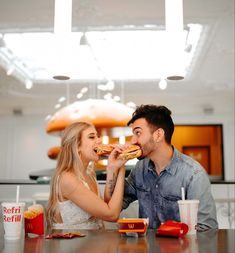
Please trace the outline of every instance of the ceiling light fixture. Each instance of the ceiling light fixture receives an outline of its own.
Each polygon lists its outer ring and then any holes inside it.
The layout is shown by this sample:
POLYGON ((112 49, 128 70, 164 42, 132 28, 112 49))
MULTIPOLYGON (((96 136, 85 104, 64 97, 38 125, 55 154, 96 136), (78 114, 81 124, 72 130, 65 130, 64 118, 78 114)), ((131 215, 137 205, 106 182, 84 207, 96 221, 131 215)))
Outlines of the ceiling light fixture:
POLYGON ((127 102, 126 105, 127 106, 130 108, 131 108, 135 109, 136 108, 136 104, 134 102, 130 101, 131 102, 127 102))
POLYGON ((79 99, 83 97, 83 94, 81 92, 76 95, 77 99, 79 99))
POLYGON ((28 79, 26 79, 25 82, 25 88, 27 89, 31 89, 33 85, 33 84, 32 80, 28 79))
POLYGON ((66 100, 67 99, 63 96, 59 98, 58 101, 60 103, 64 102, 66 100))
POLYGON ((53 79, 61 81, 65 81, 70 79, 70 77, 66 75, 57 75, 53 76, 53 79))
POLYGON ((185 46, 183 35, 184 31, 183 16, 183 0, 165 0, 165 23, 167 42, 168 45, 167 50, 165 53, 168 54, 169 66, 168 73, 164 73, 168 80, 180 80, 184 79, 185 73, 185 68, 178 64, 179 60, 182 56, 182 52, 184 52, 185 46))
POLYGON ((115 85, 115 84, 113 80, 108 80, 107 84, 106 82, 107 90, 111 90, 110 91, 114 89, 115 85))
POLYGON ((183 0, 165 0, 165 21, 166 31, 175 35, 183 32, 183 0))
POLYGON ((89 46, 89 43, 86 36, 86 32, 85 34, 84 32, 80 39, 80 46, 89 46))
POLYGON ((53 75, 53 79, 60 80, 64 81, 70 79, 69 74, 69 69, 68 64, 70 57, 71 51, 70 40, 72 20, 72 0, 55 0, 54 13, 54 28, 55 42, 55 46, 58 52, 55 57, 59 59, 56 59, 56 65, 54 66, 53 75))
POLYGON ((174 36, 170 24, 175 22, 168 22, 168 14, 166 18, 167 22, 166 31, 157 28, 146 30, 142 29, 132 30, 105 30, 104 26, 98 30, 85 32, 84 34, 89 43, 89 47, 79 45, 83 32, 71 32, 71 24, 67 30, 67 35, 62 36, 63 32, 59 32, 55 27, 55 33, 4 33, 4 40, 7 47, 0 47, 0 64, 5 70, 12 64, 12 59, 16 59, 14 63, 15 69, 12 75, 24 83, 24 80, 29 78, 35 82, 46 83, 51 82, 52 76, 57 80, 63 81, 69 79, 73 82, 83 81, 100 83, 98 89, 103 91, 108 90, 104 82, 112 79, 115 83, 121 80, 157 80, 163 77, 170 80, 180 80, 186 77, 189 77, 192 72, 199 53, 195 50, 203 47, 198 47, 198 43, 203 30, 201 24, 188 24, 189 29, 185 29, 183 33, 183 39, 179 36, 174 36), (182 45, 179 45, 178 40, 182 41, 182 45), (44 57, 46 51, 47 57, 47 61, 44 57), (123 61, 123 55, 125 55, 125 61, 123 61))
POLYGON ((107 100, 111 100, 112 98, 112 94, 111 93, 107 93, 104 95, 104 99, 107 100))
POLYGON ((88 87, 83 87, 80 92, 83 94, 84 94, 88 91, 88 87))
POLYGON ((71 33, 72 15, 72 0, 55 0, 54 17, 54 34, 56 35, 63 36, 68 34, 71 33))
POLYGON ((96 87, 100 90, 105 91, 107 90, 107 88, 106 84, 100 84, 96 87))
POLYGON ((8 76, 12 75, 13 71, 14 73, 15 67, 13 66, 9 66, 6 72, 6 73, 8 76))
POLYGON ((59 109, 61 107, 61 103, 60 105, 59 103, 54 106, 55 109, 59 109))
POLYGON ((0 48, 2 48, 6 47, 6 44, 4 38, 2 34, 0 34, 0 48))
POLYGON ((114 101, 119 102, 121 100, 120 96, 115 95, 113 98, 114 101))
POLYGON ((167 83, 166 79, 162 79, 158 82, 160 83, 158 84, 160 89, 163 90, 165 90, 167 87, 167 83))

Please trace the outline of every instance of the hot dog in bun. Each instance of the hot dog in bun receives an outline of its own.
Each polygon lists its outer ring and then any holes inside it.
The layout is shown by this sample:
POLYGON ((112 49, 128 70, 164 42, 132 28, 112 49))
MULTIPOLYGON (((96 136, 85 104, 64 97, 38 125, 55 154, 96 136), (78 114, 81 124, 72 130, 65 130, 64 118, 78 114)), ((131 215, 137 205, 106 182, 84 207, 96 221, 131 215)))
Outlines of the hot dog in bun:
POLYGON ((140 157, 142 154, 142 152, 139 146, 137 145, 132 145, 130 146, 126 149, 122 151, 122 153, 118 156, 121 158, 125 160, 128 160, 140 157))

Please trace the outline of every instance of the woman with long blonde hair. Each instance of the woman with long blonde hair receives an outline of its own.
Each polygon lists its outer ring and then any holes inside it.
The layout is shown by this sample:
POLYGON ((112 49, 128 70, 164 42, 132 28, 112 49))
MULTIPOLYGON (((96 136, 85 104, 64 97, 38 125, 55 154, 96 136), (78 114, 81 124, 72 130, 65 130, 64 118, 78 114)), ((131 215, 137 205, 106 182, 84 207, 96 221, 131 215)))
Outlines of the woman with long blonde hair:
POLYGON ((112 173, 118 172, 117 182, 113 192, 112 197, 108 203, 104 202, 100 195, 95 172, 92 164, 100 159, 96 152, 96 148, 100 143, 100 139, 95 128, 92 124, 84 122, 80 122, 72 124, 65 129, 61 141, 61 150, 59 155, 56 169, 51 181, 51 186, 47 209, 47 223, 49 228, 56 229, 99 229, 103 227, 102 220, 109 221, 115 221, 118 219, 122 206, 125 172, 124 165, 125 161, 117 158, 123 148, 120 146, 115 147, 108 159, 107 172, 107 177, 112 173))

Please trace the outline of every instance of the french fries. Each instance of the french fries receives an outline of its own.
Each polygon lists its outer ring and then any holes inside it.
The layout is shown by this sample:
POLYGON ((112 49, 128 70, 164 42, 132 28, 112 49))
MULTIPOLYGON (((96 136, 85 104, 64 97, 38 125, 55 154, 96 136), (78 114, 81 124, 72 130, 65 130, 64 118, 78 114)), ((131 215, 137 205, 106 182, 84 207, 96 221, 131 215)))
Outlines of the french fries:
POLYGON ((37 205, 33 205, 27 208, 29 209, 25 211, 24 214, 24 218, 28 219, 32 219, 45 212, 44 211, 44 210, 42 205, 36 204, 37 205))

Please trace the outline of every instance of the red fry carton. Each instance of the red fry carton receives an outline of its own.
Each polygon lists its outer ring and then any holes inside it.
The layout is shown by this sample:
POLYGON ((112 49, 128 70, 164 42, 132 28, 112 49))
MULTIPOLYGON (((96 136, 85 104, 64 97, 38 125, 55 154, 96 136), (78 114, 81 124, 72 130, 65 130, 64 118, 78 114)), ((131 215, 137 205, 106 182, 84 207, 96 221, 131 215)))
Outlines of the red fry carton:
POLYGON ((32 205, 34 206, 30 206, 27 211, 24 212, 25 230, 25 234, 29 234, 44 235, 44 210, 42 206, 40 205, 32 205))

